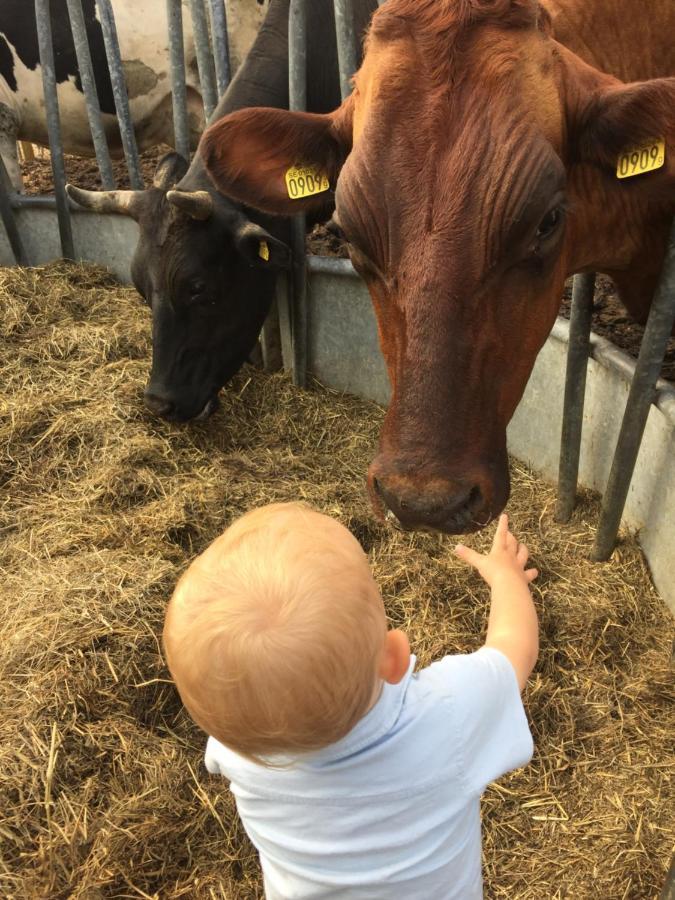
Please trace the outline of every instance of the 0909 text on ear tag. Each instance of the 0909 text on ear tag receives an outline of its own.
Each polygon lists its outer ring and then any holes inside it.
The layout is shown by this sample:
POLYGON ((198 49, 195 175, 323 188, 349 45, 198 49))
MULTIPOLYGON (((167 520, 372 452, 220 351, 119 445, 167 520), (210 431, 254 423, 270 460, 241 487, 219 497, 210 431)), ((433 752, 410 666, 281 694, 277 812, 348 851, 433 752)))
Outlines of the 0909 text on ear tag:
POLYGON ((285 179, 288 195, 292 199, 300 199, 327 191, 330 187, 328 179, 325 174, 310 166, 297 166, 287 169, 285 179))
POLYGON ((617 178, 622 179, 628 178, 656 170, 664 166, 665 160, 665 140, 661 138, 656 138, 646 142, 641 146, 629 149, 623 152, 619 157, 617 165, 617 178))

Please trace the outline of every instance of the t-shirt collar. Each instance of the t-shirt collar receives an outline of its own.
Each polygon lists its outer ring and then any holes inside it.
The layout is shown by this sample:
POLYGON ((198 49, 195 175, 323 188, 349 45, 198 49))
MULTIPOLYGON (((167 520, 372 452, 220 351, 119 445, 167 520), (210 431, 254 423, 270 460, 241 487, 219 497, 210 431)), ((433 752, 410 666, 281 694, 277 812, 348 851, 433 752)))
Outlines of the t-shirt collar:
POLYGON ((396 684, 383 683, 382 691, 376 703, 360 721, 340 740, 311 754, 307 761, 310 765, 317 763, 323 764, 332 763, 353 755, 376 743, 392 729, 400 714, 411 677, 412 677, 416 663, 416 656, 411 654, 408 670, 402 680, 396 684))

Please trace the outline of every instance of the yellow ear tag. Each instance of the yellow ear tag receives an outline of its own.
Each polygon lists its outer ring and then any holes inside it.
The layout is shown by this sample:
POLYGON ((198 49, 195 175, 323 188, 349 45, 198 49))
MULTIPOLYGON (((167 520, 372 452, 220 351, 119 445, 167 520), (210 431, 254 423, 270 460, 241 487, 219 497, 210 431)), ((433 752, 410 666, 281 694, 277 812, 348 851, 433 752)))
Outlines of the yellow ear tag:
POLYGON ((665 140, 661 138, 655 138, 638 147, 624 151, 619 157, 617 167, 617 178, 622 179, 628 178, 659 169, 665 164, 665 140))
POLYGON ((298 166, 287 169, 285 179, 288 195, 292 199, 300 199, 327 191, 330 187, 328 179, 325 175, 315 168, 310 166, 298 166))
POLYGON ((259 246, 259 257, 265 261, 269 261, 270 257, 270 253, 268 243, 265 241, 261 240, 259 246))

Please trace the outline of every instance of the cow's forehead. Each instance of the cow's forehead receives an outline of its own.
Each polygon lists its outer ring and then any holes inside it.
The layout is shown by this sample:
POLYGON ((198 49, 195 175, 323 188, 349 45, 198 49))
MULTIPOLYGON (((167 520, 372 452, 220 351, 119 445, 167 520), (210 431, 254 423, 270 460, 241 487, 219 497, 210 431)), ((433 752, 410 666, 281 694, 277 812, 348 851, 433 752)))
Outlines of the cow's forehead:
POLYGON ((519 115, 530 120, 545 138, 557 149, 561 147, 563 111, 557 48, 555 41, 537 30, 506 32, 493 28, 478 30, 475 37, 473 60, 473 88, 488 94, 493 90, 498 99, 505 99, 511 107, 517 107, 519 115))
POLYGON ((410 40, 406 38, 386 42, 370 40, 362 65, 355 77, 353 133, 354 143, 360 138, 368 120, 378 106, 383 104, 400 103, 412 86, 416 77, 415 68, 411 61, 411 49, 410 40))
POLYGON ((441 103, 447 107, 446 124, 450 130, 477 102, 485 106, 496 131, 501 117, 505 123, 514 117, 527 121, 557 150, 561 149, 563 136, 563 112, 556 43, 536 29, 510 31, 490 26, 475 29, 451 66, 439 66, 439 59, 443 54, 455 56, 454 49, 439 41, 438 56, 431 55, 428 40, 423 45, 416 38, 415 31, 407 30, 385 38, 371 34, 363 64, 356 77, 353 134, 354 143, 359 140, 368 124, 375 117, 382 127, 389 128, 395 119, 396 108, 405 106, 412 119, 408 124, 412 127, 427 119, 429 107, 441 103))
POLYGON ((439 270, 447 271, 448 249, 460 247, 465 270, 478 274, 496 266, 503 257, 524 242, 565 186, 565 173, 562 161, 563 111, 555 44, 535 28, 511 32, 488 26, 475 30, 463 48, 462 67, 447 84, 426 71, 421 49, 410 30, 368 40, 368 53, 356 80, 354 100, 353 149, 340 177, 336 199, 339 217, 351 242, 387 273, 412 265, 420 254, 418 235, 427 235, 424 252, 428 258, 436 254, 439 270))

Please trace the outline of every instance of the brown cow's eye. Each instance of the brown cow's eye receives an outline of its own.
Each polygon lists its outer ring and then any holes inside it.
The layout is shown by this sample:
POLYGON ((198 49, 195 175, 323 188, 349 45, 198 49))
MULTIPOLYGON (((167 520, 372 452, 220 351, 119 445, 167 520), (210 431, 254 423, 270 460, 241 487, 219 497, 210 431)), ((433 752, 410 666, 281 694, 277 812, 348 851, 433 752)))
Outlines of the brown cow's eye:
POLYGON ((562 221, 563 215, 562 207, 554 207, 545 216, 540 223, 536 233, 537 239, 542 240, 551 236, 557 229, 562 221))

